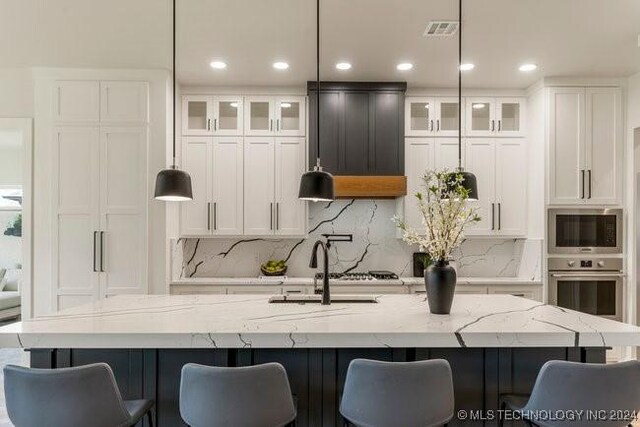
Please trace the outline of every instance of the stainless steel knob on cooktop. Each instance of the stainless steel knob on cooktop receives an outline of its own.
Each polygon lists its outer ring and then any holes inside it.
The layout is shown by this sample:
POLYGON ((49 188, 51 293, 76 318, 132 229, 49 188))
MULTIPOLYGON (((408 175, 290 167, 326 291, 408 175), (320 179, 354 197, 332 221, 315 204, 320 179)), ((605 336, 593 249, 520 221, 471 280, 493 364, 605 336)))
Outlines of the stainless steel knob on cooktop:
POLYGON ((569 267, 574 267, 575 265, 575 261, 571 260, 567 262, 567 263, 569 267))
POLYGON ((597 262, 597 266, 599 267, 603 267, 605 266, 605 262, 602 260, 598 261, 597 262))

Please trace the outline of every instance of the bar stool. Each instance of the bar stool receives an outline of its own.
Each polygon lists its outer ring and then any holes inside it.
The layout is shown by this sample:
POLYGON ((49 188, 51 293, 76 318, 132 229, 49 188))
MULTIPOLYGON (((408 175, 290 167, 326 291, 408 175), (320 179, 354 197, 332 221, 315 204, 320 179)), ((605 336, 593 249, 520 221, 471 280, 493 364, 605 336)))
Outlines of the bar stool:
POLYGON ((185 364, 182 369, 179 406, 182 418, 190 427, 223 427, 232 426, 255 427, 279 427, 292 423, 297 416, 286 372, 283 366, 277 363, 268 363, 260 365, 245 367, 216 367, 193 364, 185 364))
POLYGON ((445 425, 453 418, 454 404, 454 395, 451 369, 448 361, 439 359, 411 362, 386 362, 362 359, 355 359, 349 364, 339 413, 346 419, 345 425, 354 425, 360 427, 424 427, 445 425))
MULTIPOLYGON (((539 372, 530 396, 525 395, 507 394, 500 396, 500 407, 504 410, 508 409, 520 413, 529 426, 554 427, 589 427, 593 426, 604 427, 628 426, 632 420, 597 419, 600 417, 586 417, 587 411, 603 411, 607 418, 610 417, 610 411, 632 413, 640 409, 640 362, 635 360, 613 364, 593 364, 562 361, 550 361, 545 363, 539 372), (576 420, 546 419, 528 419, 527 414, 563 414, 584 410, 583 418, 576 420)), ((500 426, 505 422, 501 417, 500 426)))
POLYGON ((57 369, 35 369, 9 365, 4 368, 4 387, 8 414, 11 421, 16 427, 129 427, 134 425, 147 414, 149 426, 154 427, 151 412, 154 402, 150 400, 123 400, 118 388, 111 368, 106 363, 98 363, 83 366, 57 369))

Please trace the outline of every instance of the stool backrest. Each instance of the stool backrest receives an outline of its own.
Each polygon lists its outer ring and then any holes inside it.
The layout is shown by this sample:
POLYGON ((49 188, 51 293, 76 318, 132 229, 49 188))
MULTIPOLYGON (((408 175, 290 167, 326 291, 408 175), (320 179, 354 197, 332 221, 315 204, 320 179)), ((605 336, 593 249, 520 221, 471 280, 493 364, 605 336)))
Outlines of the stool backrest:
POLYGON ((288 379, 284 367, 277 363, 269 363, 260 365, 234 368, 205 366, 196 364, 187 364, 183 367, 180 388, 180 412, 183 419, 190 427, 242 426, 247 427, 273 427, 286 425, 295 419, 296 413, 288 379))
POLYGON ((628 425, 632 420, 625 422, 608 417, 611 411, 631 412, 640 410, 640 361, 635 360, 612 364, 594 364, 563 361, 550 361, 544 364, 538 375, 530 398, 523 410, 528 411, 605 411, 607 419, 600 420, 596 417, 592 419, 582 418, 577 425, 575 420, 554 421, 554 425, 579 426, 583 427, 596 426, 602 427, 628 425))
POLYGON ((340 408, 341 414, 352 423, 358 426, 379 427, 395 426, 412 427, 421 427, 441 425, 452 419, 454 408, 454 395, 451 368, 446 360, 431 360, 412 362, 385 362, 355 358, 349 365, 340 408))
POLYGON ((16 427, 79 427, 83 426, 106 427, 128 426, 130 418, 116 384, 112 370, 107 364, 99 363, 84 366, 56 369, 34 369, 10 365, 4 367, 4 386, 7 410, 10 419, 16 427))

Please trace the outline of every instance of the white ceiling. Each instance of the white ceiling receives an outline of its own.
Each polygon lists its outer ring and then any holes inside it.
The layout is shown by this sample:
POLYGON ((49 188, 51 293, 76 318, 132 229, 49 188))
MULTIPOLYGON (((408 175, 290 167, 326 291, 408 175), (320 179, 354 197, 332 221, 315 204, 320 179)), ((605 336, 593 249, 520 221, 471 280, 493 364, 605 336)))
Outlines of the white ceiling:
MULTIPOLYGON (((640 0, 465 0, 464 29, 464 60, 476 63, 476 69, 465 74, 464 83, 466 87, 491 87, 522 88, 545 76, 625 77, 640 71, 640 49, 637 42, 640 29, 640 0), (516 70, 522 62, 535 62, 541 67, 536 72, 524 74, 516 70)), ((315 78, 315 0, 178 0, 178 75, 181 83, 197 85, 300 85, 315 78), (229 65, 225 71, 214 71, 207 64, 214 59, 224 59, 229 65), (271 62, 286 59, 292 67, 284 72, 272 70, 271 62)), ((170 2, 166 0, 0 0, 3 12, 0 16, 0 67, 45 66, 80 67, 171 68, 170 2)), ((457 38, 426 39, 421 36, 428 21, 435 19, 457 20, 457 0, 322 0, 322 80, 405 80, 414 87, 451 87, 456 86, 457 38), (395 65, 401 61, 412 61, 416 68, 406 73, 396 72, 395 65), (353 70, 339 73, 333 66, 340 60, 353 62, 353 70)))

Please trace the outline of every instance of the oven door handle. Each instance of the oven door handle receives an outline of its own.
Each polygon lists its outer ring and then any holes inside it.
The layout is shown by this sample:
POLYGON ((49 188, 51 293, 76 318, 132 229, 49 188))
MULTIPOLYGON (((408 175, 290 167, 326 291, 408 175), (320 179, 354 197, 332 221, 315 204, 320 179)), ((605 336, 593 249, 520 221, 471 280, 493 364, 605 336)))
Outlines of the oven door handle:
POLYGON ((606 273, 593 273, 589 274, 579 273, 571 273, 573 274, 565 273, 550 273, 551 277, 556 278, 586 278, 584 279, 593 278, 605 278, 609 277, 614 278, 620 278, 625 277, 625 273, 606 273))

